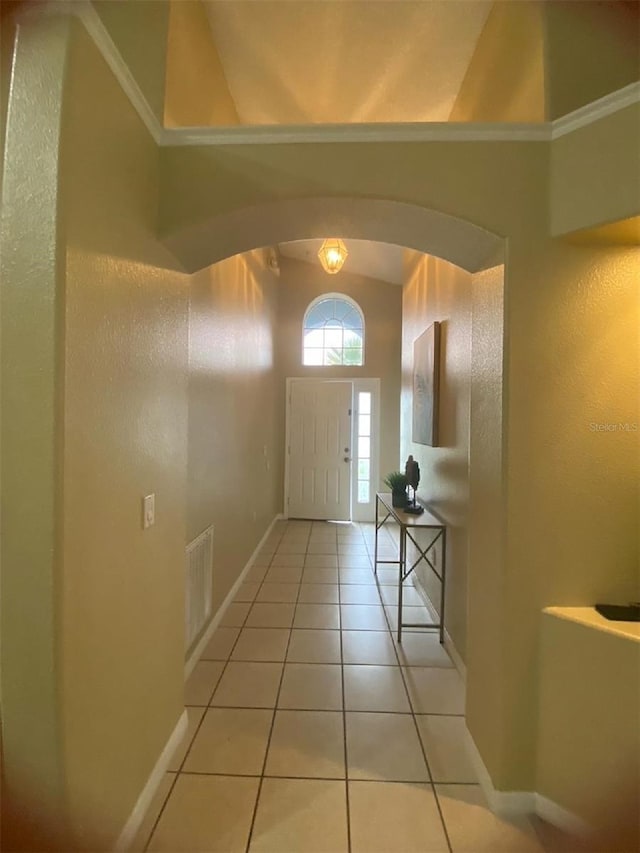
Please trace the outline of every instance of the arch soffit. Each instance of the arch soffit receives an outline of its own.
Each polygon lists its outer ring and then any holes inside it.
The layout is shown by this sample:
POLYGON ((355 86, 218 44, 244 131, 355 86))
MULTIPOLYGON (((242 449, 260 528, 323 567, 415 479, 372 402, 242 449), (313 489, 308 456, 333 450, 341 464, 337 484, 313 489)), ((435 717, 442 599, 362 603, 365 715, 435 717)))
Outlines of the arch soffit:
POLYGON ((231 256, 254 249, 291 241, 331 236, 396 244, 444 259, 472 273, 504 263, 504 239, 465 220, 434 210, 406 203, 380 199, 304 198, 268 203, 236 210, 226 215, 203 221, 164 236, 163 241, 181 262, 186 271, 191 273, 231 256))

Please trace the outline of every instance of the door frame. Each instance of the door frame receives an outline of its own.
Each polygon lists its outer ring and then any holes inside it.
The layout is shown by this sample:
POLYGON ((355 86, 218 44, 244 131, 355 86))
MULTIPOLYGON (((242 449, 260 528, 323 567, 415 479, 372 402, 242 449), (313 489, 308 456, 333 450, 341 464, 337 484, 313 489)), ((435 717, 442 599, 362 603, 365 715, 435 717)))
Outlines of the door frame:
POLYGON ((288 519, 289 493, 289 474, 290 416, 291 388, 295 382, 316 383, 350 383, 352 388, 351 423, 351 431, 350 516, 351 522, 366 521, 375 521, 375 494, 378 489, 380 458, 380 378, 344 377, 314 377, 287 377, 285 381, 285 424, 283 517, 288 519), (371 447, 370 503, 364 506, 357 503, 357 478, 354 474, 357 460, 357 394, 362 391, 372 393, 372 407, 371 422, 372 426, 371 447), (363 509, 358 513, 358 507, 363 509))

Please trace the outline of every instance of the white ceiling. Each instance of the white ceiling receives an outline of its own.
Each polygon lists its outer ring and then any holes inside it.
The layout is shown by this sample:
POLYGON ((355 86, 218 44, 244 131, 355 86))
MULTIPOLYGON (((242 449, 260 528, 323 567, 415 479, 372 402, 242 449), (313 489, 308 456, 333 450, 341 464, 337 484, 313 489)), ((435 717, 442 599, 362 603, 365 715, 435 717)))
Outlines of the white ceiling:
MULTIPOLYGON (((400 246, 363 240, 345 239, 348 256, 343 267, 343 271, 354 273, 401 286, 406 280, 407 263, 416 253, 400 246)), ((279 244, 278 248, 281 255, 321 266, 317 254, 322 244, 321 238, 279 244)))
POLYGON ((214 40, 241 123, 254 124, 405 122, 447 121, 492 3, 485 0, 230 0, 205 0, 214 40))

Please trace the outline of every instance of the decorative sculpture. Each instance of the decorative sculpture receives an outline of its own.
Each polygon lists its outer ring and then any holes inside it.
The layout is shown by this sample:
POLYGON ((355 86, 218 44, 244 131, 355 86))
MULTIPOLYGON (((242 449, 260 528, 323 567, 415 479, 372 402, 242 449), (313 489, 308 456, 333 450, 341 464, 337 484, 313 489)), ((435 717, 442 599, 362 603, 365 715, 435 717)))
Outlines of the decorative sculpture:
POLYGON ((417 504, 416 498, 416 494, 420 479, 420 471, 418 463, 414 459, 412 455, 409 455, 405 467, 405 474, 408 484, 412 490, 412 499, 405 511, 415 514, 419 514, 424 511, 423 507, 417 504))

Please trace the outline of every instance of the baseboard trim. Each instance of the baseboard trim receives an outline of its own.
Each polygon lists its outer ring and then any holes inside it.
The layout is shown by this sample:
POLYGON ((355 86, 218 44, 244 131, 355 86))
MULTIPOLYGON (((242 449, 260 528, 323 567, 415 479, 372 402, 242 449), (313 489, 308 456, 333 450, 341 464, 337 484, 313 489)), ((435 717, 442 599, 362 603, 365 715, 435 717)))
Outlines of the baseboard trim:
POLYGON ((470 732, 465 724, 465 734, 469 753, 481 787, 491 810, 499 814, 534 814, 568 834, 582 838, 588 838, 593 835, 593 828, 584 820, 548 798, 536 792, 518 791, 503 791, 495 789, 493 782, 470 732))
POLYGON ((536 796, 534 792, 520 791, 502 791, 495 788, 489 773, 472 736, 465 723, 465 735, 471 760, 478 778, 479 783, 487 800, 491 810, 497 813, 507 814, 522 813, 534 813, 536 809, 536 796))
POLYGON ((272 520, 243 569, 218 609, 212 616, 200 639, 193 648, 185 662, 184 676, 186 680, 193 670, 203 651, 219 624, 226 611, 233 600, 240 586, 253 564, 259 552, 278 521, 283 519, 283 513, 278 513, 272 520))
MULTIPOLYGON (((449 654, 455 666, 466 686, 466 666, 449 633, 445 627, 444 632, 444 647, 449 654)), ((414 572, 411 577, 414 588, 419 594, 430 613, 434 621, 438 621, 440 617, 425 588, 414 572)))
POLYGON ((461 678, 466 686, 467 671, 466 666, 459 653, 449 633, 445 627, 444 634, 444 647, 449 654, 461 678))
POLYGON ((583 838, 590 838, 593 834, 593 828, 584 820, 543 795, 536 793, 535 798, 536 807, 535 810, 537 815, 544 820, 570 835, 577 836, 583 838))
POLYGON ((172 757, 186 734, 188 723, 186 710, 183 710, 174 729, 160 755, 146 783, 143 788, 131 813, 113 847, 114 853, 127 853, 140 827, 152 800, 170 764, 172 757))

